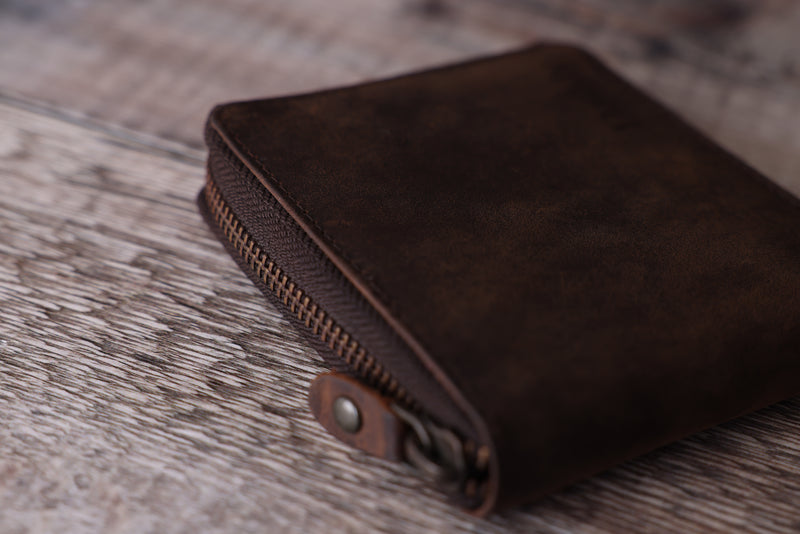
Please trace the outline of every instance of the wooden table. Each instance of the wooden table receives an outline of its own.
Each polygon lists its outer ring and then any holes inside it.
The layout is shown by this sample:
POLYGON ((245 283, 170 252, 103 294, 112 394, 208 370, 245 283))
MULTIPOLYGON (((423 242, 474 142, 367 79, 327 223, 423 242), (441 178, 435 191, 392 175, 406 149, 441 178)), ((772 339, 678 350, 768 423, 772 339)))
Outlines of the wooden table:
POLYGON ((374 460, 337 443, 314 422, 306 407, 306 386, 324 367, 316 354, 244 278, 199 218, 193 199, 203 180, 202 122, 214 102, 309 90, 381 77, 421 67, 513 48, 541 38, 580 42, 788 190, 800 195, 800 5, 790 0, 751 2, 685 0, 657 3, 646 0, 516 1, 295 1, 289 2, 168 0, 56 2, 15 0, 0 3, 0 503, 0 532, 549 532, 800 532, 800 397, 685 439, 522 508, 479 521, 449 506, 406 467, 374 460))

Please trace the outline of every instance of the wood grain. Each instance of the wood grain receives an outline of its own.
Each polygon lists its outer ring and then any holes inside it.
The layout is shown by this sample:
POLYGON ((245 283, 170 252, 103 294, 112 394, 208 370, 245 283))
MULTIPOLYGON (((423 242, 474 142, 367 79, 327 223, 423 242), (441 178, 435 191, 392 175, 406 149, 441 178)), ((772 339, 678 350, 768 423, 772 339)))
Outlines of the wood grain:
POLYGON ((0 3, 0 86, 6 93, 30 98, 199 147, 203 122, 209 109, 217 102, 300 92, 398 74, 409 70, 505 50, 543 39, 573 41, 593 50, 622 73, 676 109, 689 120, 777 182, 800 195, 800 60, 800 3, 793 0, 675 0, 656 2, 649 0, 494 0, 387 0, 375 3, 364 0, 265 2, 257 0, 141 0, 89 0, 65 2, 42 0, 7 0, 0 3))
POLYGON ((532 505, 479 521, 451 507, 403 466, 385 463, 349 449, 325 433, 308 412, 305 393, 312 379, 325 369, 318 357, 245 278, 201 222, 193 198, 203 181, 200 127, 212 103, 355 82, 551 38, 581 42, 782 185, 800 194, 799 4, 790 0, 656 3, 648 0, 516 1, 298 1, 286 2, 179 0, 49 2, 45 0, 0 0, 0 173, 0 532, 587 532, 798 532, 800 523, 800 399, 794 399, 702 433, 590 479, 532 505))

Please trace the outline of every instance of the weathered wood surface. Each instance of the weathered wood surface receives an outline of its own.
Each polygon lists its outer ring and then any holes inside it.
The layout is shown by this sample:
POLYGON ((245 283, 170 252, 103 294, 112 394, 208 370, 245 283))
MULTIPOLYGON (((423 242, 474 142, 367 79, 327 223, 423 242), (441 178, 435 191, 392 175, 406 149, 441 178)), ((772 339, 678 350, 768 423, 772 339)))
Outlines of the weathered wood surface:
POLYGON ((543 36, 581 41, 774 179, 800 194, 800 38, 800 5, 790 0, 655 3, 646 0, 558 2, 296 1, 281 3, 230 1, 57 2, 12 0, 0 3, 0 92, 15 97, 0 97, 0 532, 200 532, 460 531, 619 532, 800 531, 800 399, 795 399, 687 439, 523 508, 481 522, 453 509, 402 466, 387 465, 349 450, 325 434, 307 413, 305 394, 308 383, 323 367, 316 355, 258 294, 204 227, 193 203, 203 175, 199 137, 204 114, 214 102, 348 83, 515 46, 543 36), (51 109, 25 109, 27 100, 44 101, 51 109), (113 123, 158 135, 160 139, 116 128, 113 123), (86 116, 105 122, 87 129, 86 116))
POLYGON ((0 86, 4 90, 200 147, 202 123, 208 110, 216 102, 309 90, 385 76, 413 69, 516 47, 542 38, 581 42, 776 181, 800 193, 800 4, 795 0, 579 0, 567 2, 560 0, 394 0, 377 2, 364 0, 265 2, 258 0, 86 0, 78 2, 53 2, 46 0, 0 0, 0 86))

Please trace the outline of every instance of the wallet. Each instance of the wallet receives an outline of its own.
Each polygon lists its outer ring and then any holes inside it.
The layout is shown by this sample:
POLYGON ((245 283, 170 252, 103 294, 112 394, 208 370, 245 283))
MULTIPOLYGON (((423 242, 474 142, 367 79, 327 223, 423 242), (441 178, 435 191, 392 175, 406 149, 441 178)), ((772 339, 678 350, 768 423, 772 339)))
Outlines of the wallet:
POLYGON ((538 497, 682 437, 800 392, 800 202, 720 147, 581 49, 559 44, 541 44, 515 52, 346 88, 216 106, 207 122, 208 178, 198 200, 203 215, 241 268, 319 352, 331 369, 310 385, 309 406, 319 422, 337 438, 368 453, 414 465, 458 504, 478 515, 538 497))

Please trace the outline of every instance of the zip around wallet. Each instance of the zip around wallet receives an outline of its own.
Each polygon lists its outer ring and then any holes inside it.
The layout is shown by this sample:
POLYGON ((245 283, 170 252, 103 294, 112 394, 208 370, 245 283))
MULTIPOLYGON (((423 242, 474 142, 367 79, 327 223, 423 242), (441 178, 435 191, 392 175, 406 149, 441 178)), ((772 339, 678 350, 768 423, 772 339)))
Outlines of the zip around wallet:
POLYGON ((579 49, 560 45, 539 45, 521 51, 386 80, 309 94, 219 105, 207 122, 208 180, 198 200, 203 215, 247 275, 315 346, 333 371, 313 381, 309 405, 320 423, 338 438, 369 453, 414 464, 461 505, 482 516, 499 507, 527 501, 687 435, 800 392, 800 206, 796 200, 579 49))

